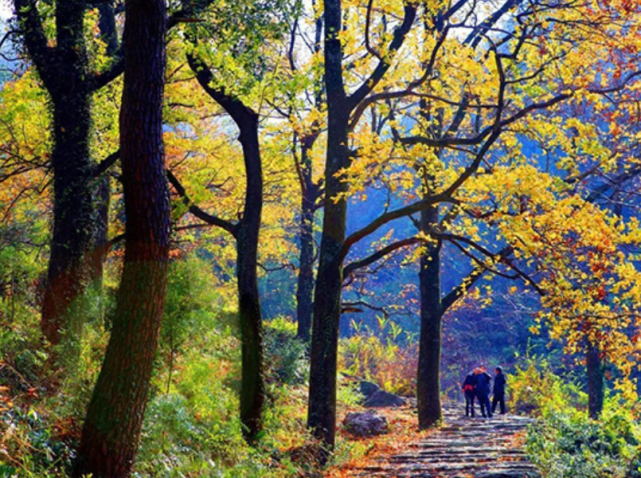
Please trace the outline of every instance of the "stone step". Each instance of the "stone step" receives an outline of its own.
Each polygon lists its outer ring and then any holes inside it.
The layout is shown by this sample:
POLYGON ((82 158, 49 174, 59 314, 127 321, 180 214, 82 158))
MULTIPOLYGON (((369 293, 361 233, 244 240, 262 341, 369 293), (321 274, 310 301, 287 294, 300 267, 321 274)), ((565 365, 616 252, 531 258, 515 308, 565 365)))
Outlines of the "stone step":
POLYGON ((541 478, 536 467, 529 462, 527 455, 521 447, 515 445, 515 440, 524 435, 531 424, 535 423, 534 419, 509 415, 499 415, 489 419, 478 417, 470 418, 463 415, 464 409, 450 406, 444 409, 444 422, 442 427, 423 440, 410 444, 405 452, 381 458, 380 463, 360 469, 356 476, 376 478, 541 478))
POLYGON ((525 459, 526 453, 518 454, 504 455, 500 452, 471 454, 465 453, 463 454, 442 452, 444 453, 423 455, 419 454, 405 454, 395 455, 388 458, 387 461, 392 462, 413 460, 428 461, 453 461, 476 460, 486 460, 484 461, 501 459, 506 460, 509 458, 510 460, 525 459))

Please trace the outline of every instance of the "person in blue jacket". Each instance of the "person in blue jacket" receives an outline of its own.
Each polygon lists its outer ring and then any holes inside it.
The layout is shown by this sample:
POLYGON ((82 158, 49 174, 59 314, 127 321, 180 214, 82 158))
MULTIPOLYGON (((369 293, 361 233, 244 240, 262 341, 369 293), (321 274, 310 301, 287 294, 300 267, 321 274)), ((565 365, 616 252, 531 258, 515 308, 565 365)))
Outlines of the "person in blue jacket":
POLYGON ((498 404, 500 404, 500 412, 502 415, 506 413, 505 396, 506 382, 507 382, 505 374, 504 374, 502 369, 499 365, 495 370, 495 374, 493 390, 492 408, 492 412, 494 413, 498 404))
POLYGON ((479 367, 477 375, 477 382, 475 388, 475 393, 480 405, 482 416, 492 418, 492 413, 489 396, 491 391, 491 383, 492 377, 487 372, 486 367, 482 365, 479 367))

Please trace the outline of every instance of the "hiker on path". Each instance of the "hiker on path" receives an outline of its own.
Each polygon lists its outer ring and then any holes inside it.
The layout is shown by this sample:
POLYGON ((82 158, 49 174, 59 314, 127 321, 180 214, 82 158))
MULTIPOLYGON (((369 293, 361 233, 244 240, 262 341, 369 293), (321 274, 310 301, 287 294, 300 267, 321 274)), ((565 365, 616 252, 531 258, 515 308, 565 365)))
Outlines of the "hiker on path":
POLYGON ((476 375, 477 381, 475 388, 475 393, 480 405, 482 416, 491 418, 492 414, 489 396, 491 389, 491 377, 487 372, 485 366, 480 366, 476 375))
POLYGON ((466 377, 462 389, 464 393, 466 406, 465 411, 465 415, 473 417, 475 416, 474 404, 475 394, 475 387, 477 379, 475 371, 471 371, 466 377))
POLYGON ((498 404, 500 404, 500 412, 502 416, 506 413, 505 396, 506 381, 506 377, 501 367, 497 366, 495 370, 495 375, 493 391, 492 408, 492 413, 494 413, 498 404))

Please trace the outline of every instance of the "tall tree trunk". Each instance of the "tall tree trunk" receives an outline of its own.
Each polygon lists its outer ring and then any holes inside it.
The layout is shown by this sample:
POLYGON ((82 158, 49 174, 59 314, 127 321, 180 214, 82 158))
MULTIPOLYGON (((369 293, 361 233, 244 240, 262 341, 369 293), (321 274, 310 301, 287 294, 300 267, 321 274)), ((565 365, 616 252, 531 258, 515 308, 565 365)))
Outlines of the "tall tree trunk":
POLYGON ((53 173, 54 218, 47 278, 47 286, 44 293, 41 324, 44 335, 54 346, 60 343, 63 330, 68 329, 69 336, 77 334, 82 326, 81 315, 70 310, 74 303, 83 294, 87 281, 87 255, 91 249, 94 235, 93 166, 90 158, 89 143, 91 123, 91 98, 85 77, 87 58, 84 37, 84 8, 73 2, 56 2, 56 21, 57 47, 55 53, 60 66, 59 71, 53 74, 41 72, 52 100, 53 114, 53 134, 54 144, 51 161, 53 173))
POLYGON ((301 198, 300 239, 299 270, 296 295, 297 299, 297 337, 306 343, 310 341, 313 311, 314 265, 315 257, 313 231, 316 206, 316 189, 312 179, 312 166, 308 148, 304 143, 301 149, 301 172, 304 185, 301 198))
MULTIPOLYGON (((423 254, 420 259, 419 281, 420 285, 420 331, 419 354, 417 384, 417 394, 419 426, 422 430, 431 427, 440 421, 442 417, 440 395, 441 330, 443 312, 441 294, 440 255, 441 243, 427 245, 423 254)), ((439 206, 433 206, 421 212, 420 223, 420 230, 427 234, 439 225, 439 206)))
POLYGON ((241 417, 245 439, 251 443, 256 439, 262 427, 262 416, 265 398, 265 389, 263 365, 262 319, 257 276, 257 259, 263 197, 262 165, 259 146, 258 115, 247 108, 241 118, 236 119, 241 132, 240 139, 243 149, 247 180, 244 214, 238 231, 237 244, 237 274, 242 345, 241 417))
MULTIPOLYGON (((104 313, 102 292, 103 286, 104 265, 109 251, 109 213, 111 198, 111 187, 110 178, 106 173, 95 179, 94 193, 95 213, 95 231, 90 259, 90 267, 89 280, 99 298, 99 316, 102 318, 104 313)), ((98 5, 99 17, 98 25, 102 39, 106 45, 106 54, 111 57, 115 56, 119 46, 114 7, 111 3, 103 3, 98 5)))
MULTIPOLYGON (((389 58, 380 61, 370 77, 353 93, 348 97, 345 90, 343 75, 343 50, 339 35, 342 30, 342 9, 341 0, 324 0, 325 87, 327 102, 327 152, 324 178, 325 188, 323 230, 320 248, 319 264, 314 298, 308 419, 308 426, 314 435, 321 440, 325 449, 320 461, 325 461, 335 444, 337 358, 344 259, 347 252, 346 235, 347 202, 344 195, 348 191, 347 183, 337 177, 339 172, 350 165, 349 134, 350 115, 383 77, 390 66, 389 58)), ((395 28, 388 50, 393 52, 400 48, 415 19, 416 7, 407 3, 404 7, 405 12, 402 24, 395 28)))
MULTIPOLYGON (((300 234, 299 272, 297 280, 297 337, 305 343, 310 343, 313 314, 314 274, 315 251, 314 244, 314 230, 315 214, 320 193, 318 186, 313 180, 313 165, 310 153, 319 135, 318 125, 315 121, 309 133, 301 137, 301 162, 300 166, 301 180, 301 211, 300 234)), ((315 55, 322 51, 323 17, 318 17, 315 22, 315 39, 313 48, 315 55)), ((317 109, 322 109, 323 99, 323 91, 322 84, 314 81, 314 102, 317 109)), ((316 1, 312 0, 312 7, 316 7, 316 1)))
MULTIPOLYGON (((26 48, 51 99, 53 122, 52 128, 53 146, 51 163, 54 177, 53 186, 54 215, 47 278, 42 307, 41 327, 44 335, 53 346, 59 344, 65 329, 71 339, 81 331, 83 314, 70 309, 82 295, 95 269, 93 250, 98 217, 94 201, 95 184, 89 146, 91 126, 91 86, 86 44, 84 37, 84 21, 87 5, 81 2, 55 1, 56 46, 49 46, 41 18, 34 0, 13 0, 26 48)), ((117 43, 113 6, 101 5, 101 30, 108 30, 109 53, 116 51, 117 43)))
POLYGON ((599 346, 590 343, 586 355, 588 389, 588 407, 590 419, 599 419, 603 410, 605 388, 604 379, 604 366, 600 354, 599 346))
MULTIPOLYGON (((88 279, 88 272, 86 258, 93 244, 95 216, 93 182, 93 167, 89 154, 90 103, 88 92, 77 91, 54 101, 54 147, 51 160, 54 177, 53 185, 54 193, 54 218, 47 278, 47 286, 44 293, 41 324, 43 333, 52 345, 60 344, 63 332, 78 334, 81 321, 78 313, 74 314, 71 309, 74 302, 82 295, 88 279)), ((78 90, 82 90, 82 85, 78 85, 78 90)))
POLYGON ((341 30, 342 18, 341 0, 324 0, 325 82, 328 118, 325 176, 325 188, 323 228, 319 254, 319 264, 316 281, 314 298, 308 412, 308 426, 316 438, 320 439, 325 449, 321 461, 325 461, 335 445, 337 353, 341 308, 343 261, 341 254, 346 232, 347 201, 343 198, 334 201, 338 194, 346 191, 346 184, 337 177, 337 173, 349 164, 348 133, 349 110, 343 81, 342 68, 343 52, 338 34, 341 30))
POLYGON ((162 106, 164 89, 166 12, 164 0, 127 0, 124 45, 126 60, 120 123, 121 139, 121 158, 126 218, 126 244, 123 270, 111 336, 101 371, 87 413, 73 476, 78 478, 91 473, 94 478, 121 478, 130 476, 137 449, 145 410, 164 303, 170 238, 170 209, 165 175, 162 133, 162 106))
MULTIPOLYGON (((259 139, 259 115, 236 97, 228 95, 224 90, 212 87, 213 73, 200 58, 187 54, 188 62, 202 88, 227 111, 239 128, 246 174, 246 183, 245 201, 242 219, 235 228, 229 225, 225 229, 233 234, 237 241, 237 273, 242 349, 241 420, 244 426, 243 433, 248 442, 254 442, 262 427, 262 416, 265 398, 265 389, 263 369, 262 318, 257 280, 257 258, 263 199, 263 189, 262 166, 259 139)), ((221 219, 212 220, 212 215, 206 215, 203 220, 220 226, 221 219)))
POLYGON ((333 198, 346 190, 346 184, 336 177, 336 173, 348 164, 349 157, 347 131, 347 114, 336 114, 336 106, 328 108, 329 121, 326 170, 325 174, 326 186, 323 226, 323 233, 320 246, 319 266, 316 280, 311 351, 308 420, 308 426, 316 437, 321 440, 325 448, 325 455, 333 449, 335 444, 336 402, 337 352, 341 309, 341 302, 343 271, 343 258, 341 252, 345 237, 347 205, 345 198, 335 202, 333 198))

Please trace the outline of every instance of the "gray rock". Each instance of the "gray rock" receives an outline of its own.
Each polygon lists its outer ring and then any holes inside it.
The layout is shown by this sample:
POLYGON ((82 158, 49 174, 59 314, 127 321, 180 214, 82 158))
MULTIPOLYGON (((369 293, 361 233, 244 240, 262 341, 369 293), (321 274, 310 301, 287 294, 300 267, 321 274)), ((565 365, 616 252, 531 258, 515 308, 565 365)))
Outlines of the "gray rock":
POLYGON ((382 390, 378 390, 367 399, 363 406, 370 408, 375 408, 396 407, 403 406, 407 403, 404 399, 396 395, 382 390))
POLYGON ((354 435, 361 437, 367 437, 382 434, 388 432, 388 424, 386 418, 375 413, 369 411, 364 413, 356 412, 348 413, 343 422, 345 429, 354 435))
POLYGON ((366 399, 370 398, 373 394, 380 390, 381 390, 379 386, 372 382, 363 380, 364 381, 360 381, 360 391, 362 395, 364 395, 365 399, 366 399))

